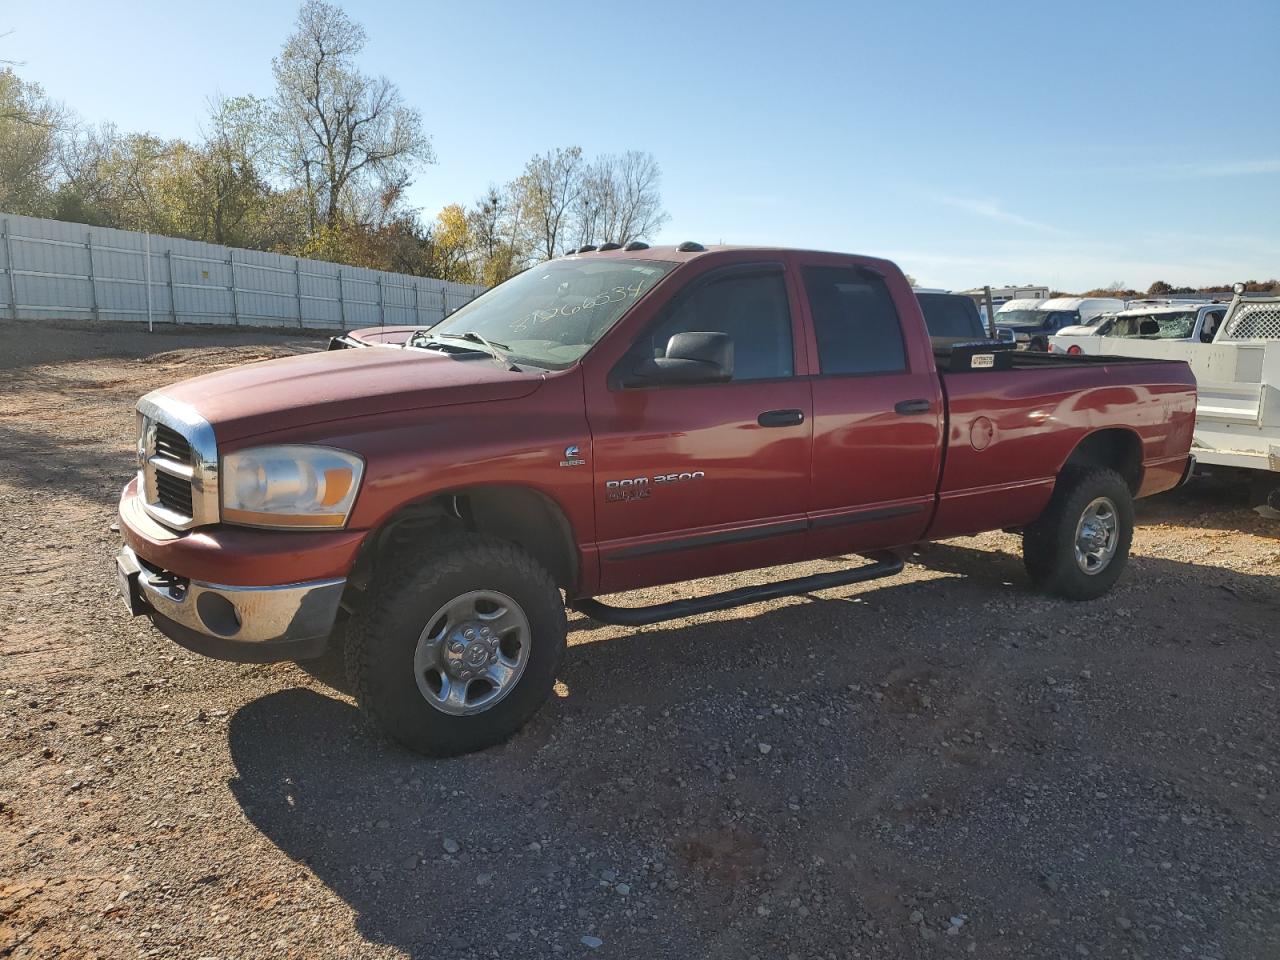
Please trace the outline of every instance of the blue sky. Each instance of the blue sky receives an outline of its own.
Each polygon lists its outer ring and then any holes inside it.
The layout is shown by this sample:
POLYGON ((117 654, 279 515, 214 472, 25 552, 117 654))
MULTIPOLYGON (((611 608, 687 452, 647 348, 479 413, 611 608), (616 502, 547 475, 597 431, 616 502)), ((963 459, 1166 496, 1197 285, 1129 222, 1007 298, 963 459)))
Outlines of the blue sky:
MULTIPOLYGON (((410 198, 430 216, 447 202, 474 200, 490 182, 505 182, 538 150, 577 143, 590 153, 638 148, 654 152, 664 171, 664 200, 672 219, 659 238, 806 246, 890 256, 931 287, 1041 281, 1069 291, 1107 284, 1194 283, 1280 276, 1279 2, 875 3, 546 2, 535 4, 395 2, 344 4, 370 35, 362 65, 393 79, 423 115, 439 161, 421 172, 410 198)), ((271 92, 270 60, 290 31, 296 5, 268 0, 189 4, 140 0, 126 4, 7 0, 0 9, 0 54, 85 118, 170 136, 196 136, 209 96, 271 92)))

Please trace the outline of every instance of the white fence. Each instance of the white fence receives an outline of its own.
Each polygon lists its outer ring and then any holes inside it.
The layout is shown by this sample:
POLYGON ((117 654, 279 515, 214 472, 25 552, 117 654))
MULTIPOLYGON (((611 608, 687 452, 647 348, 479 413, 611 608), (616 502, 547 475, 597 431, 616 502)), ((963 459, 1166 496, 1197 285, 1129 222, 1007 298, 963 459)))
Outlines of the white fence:
POLYGON ((21 320, 81 318, 126 321, 308 327, 347 329, 383 325, 432 325, 485 290, 481 287, 154 235, 0 213, 0 317, 21 320))

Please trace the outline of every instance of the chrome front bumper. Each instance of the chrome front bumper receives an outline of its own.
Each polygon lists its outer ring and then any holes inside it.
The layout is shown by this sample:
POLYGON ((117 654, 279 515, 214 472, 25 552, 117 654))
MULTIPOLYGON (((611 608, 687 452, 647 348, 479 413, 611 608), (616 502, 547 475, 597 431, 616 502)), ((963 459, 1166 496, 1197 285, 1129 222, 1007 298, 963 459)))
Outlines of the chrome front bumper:
POLYGON ((186 579, 143 562, 129 546, 123 546, 116 558, 119 593, 132 614, 149 614, 158 629, 180 645, 211 657, 246 662, 261 662, 317 656, 323 652, 335 622, 346 581, 335 579, 265 587, 227 586, 186 579))

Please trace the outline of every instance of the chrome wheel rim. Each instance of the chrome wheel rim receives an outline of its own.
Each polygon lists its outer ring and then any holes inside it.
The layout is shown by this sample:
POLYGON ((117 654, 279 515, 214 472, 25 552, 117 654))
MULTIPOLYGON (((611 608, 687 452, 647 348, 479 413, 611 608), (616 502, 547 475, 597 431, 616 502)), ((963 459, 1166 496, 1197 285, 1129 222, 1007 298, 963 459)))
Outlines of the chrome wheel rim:
POLYGON ((519 605, 508 596, 497 591, 477 590, 460 595, 442 606, 428 621, 418 640, 414 657, 415 677, 419 691, 429 704, 444 713, 457 716, 476 714, 492 708, 516 686, 526 667, 530 651, 531 631, 527 617, 519 605))
POLYGON ((1106 569, 1115 554, 1119 539, 1119 521, 1117 507, 1109 498, 1099 497, 1090 502, 1084 510, 1076 527, 1075 540, 1075 559, 1081 571, 1088 575, 1095 575, 1106 569))

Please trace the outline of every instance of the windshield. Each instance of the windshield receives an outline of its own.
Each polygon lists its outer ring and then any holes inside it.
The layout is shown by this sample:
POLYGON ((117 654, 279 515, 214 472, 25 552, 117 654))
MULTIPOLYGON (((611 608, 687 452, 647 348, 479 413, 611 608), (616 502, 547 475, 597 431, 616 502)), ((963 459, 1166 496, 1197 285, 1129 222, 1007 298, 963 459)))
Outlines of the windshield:
POLYGON ((1020 326, 1025 325, 1038 326, 1042 324, 1045 314, 1037 310, 1009 310, 997 312, 995 321, 998 326, 1020 326))
POLYGON ((1110 326, 1102 334, 1110 337, 1144 339, 1172 339, 1177 340, 1190 338, 1195 325, 1196 311, 1176 313, 1160 313, 1133 315, 1116 317, 1110 326))
POLYGON ((1043 330, 1056 331, 1068 326, 1078 325, 1081 321, 1079 312, 1074 310, 1054 310, 1035 309, 1031 310, 1014 310, 996 314, 996 326, 1028 326, 1043 330))
POLYGON ((648 260, 613 259, 592 261, 558 260, 540 264, 497 286, 426 331, 414 335, 414 345, 438 336, 470 339, 479 344, 488 342, 502 349, 511 361, 560 370, 575 362, 676 264, 648 260))

